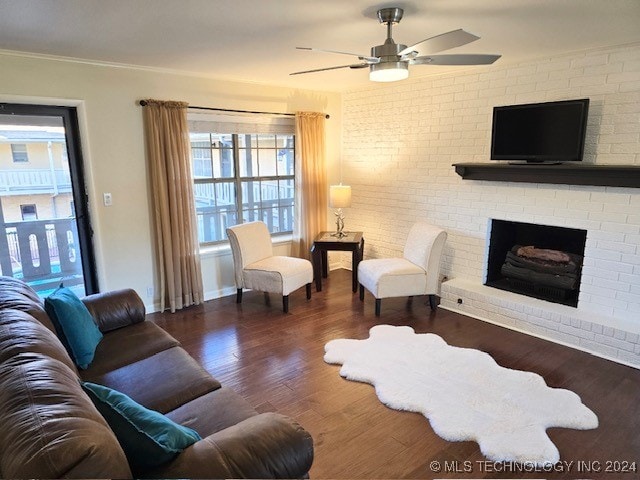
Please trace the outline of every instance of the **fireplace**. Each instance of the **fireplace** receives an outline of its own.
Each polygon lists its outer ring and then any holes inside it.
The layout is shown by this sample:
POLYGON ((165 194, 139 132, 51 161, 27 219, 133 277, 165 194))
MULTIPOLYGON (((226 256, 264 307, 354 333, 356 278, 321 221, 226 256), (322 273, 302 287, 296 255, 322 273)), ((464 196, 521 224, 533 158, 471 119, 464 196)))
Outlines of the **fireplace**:
POLYGON ((487 259, 487 272, 485 285, 556 303, 577 307, 580 284, 582 263, 586 240, 586 230, 492 219, 489 230, 489 249, 487 259))

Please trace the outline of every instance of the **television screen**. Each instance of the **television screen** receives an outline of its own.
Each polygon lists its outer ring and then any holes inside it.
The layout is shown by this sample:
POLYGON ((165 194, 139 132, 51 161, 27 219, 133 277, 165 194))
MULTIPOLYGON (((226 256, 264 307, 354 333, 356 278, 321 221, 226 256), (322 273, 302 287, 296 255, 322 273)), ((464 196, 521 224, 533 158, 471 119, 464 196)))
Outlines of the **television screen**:
POLYGON ((588 112, 589 99, 576 100, 494 107, 491 148, 491 160, 523 160, 529 162, 549 162, 582 161, 588 112))

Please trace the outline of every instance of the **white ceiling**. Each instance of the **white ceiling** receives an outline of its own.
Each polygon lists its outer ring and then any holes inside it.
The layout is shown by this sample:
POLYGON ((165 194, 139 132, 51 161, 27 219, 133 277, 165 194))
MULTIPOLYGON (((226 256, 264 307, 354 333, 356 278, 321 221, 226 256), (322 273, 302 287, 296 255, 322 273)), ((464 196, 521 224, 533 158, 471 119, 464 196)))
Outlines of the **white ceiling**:
MULTIPOLYGON (((426 0, 378 2, 371 0, 0 0, 0 49, 173 70, 220 78, 318 90, 340 91, 368 83, 367 69, 347 69, 289 77, 290 72, 353 63, 358 60, 349 56, 296 50, 297 45, 369 55, 371 46, 383 43, 387 29, 376 20, 376 10, 387 5, 405 8, 405 18, 393 28, 395 42, 410 45, 435 35, 462 27, 482 39, 446 53, 498 53, 504 55, 496 64, 508 64, 596 47, 640 42, 640 0, 426 0)), ((453 67, 419 66, 410 67, 411 77, 440 73, 453 67)), ((481 70, 488 67, 455 67, 481 70)))

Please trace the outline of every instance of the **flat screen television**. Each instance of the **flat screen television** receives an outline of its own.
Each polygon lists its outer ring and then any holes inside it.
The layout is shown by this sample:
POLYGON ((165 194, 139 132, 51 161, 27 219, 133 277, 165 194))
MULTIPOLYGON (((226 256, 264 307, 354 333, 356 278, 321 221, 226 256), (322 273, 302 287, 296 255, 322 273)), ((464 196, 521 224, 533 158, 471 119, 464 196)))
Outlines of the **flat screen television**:
POLYGON ((573 100, 494 107, 493 114, 491 149, 491 160, 505 160, 535 162, 552 162, 581 161, 583 157, 589 103, 589 99, 573 100))

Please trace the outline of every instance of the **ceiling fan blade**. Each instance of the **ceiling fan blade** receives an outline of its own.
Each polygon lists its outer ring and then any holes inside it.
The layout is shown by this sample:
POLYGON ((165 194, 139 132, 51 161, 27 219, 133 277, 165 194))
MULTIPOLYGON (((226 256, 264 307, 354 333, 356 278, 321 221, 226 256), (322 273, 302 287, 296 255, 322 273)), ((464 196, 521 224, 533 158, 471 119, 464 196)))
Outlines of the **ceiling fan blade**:
POLYGON ((296 75, 310 73, 332 70, 344 68, 364 68, 370 65, 366 63, 361 64, 354 64, 337 66, 322 68, 295 72, 289 74, 291 75, 296 75))
POLYGON ((409 63, 413 65, 485 65, 492 64, 501 57, 501 55, 481 54, 445 54, 443 55, 436 55, 416 57, 410 60, 409 63))
POLYGON ((303 50, 311 51, 337 54, 354 56, 363 61, 366 61, 370 63, 377 63, 381 60, 376 57, 367 56, 346 52, 330 50, 319 49, 310 47, 296 47, 296 49, 303 50))
POLYGON ((436 53, 445 50, 461 46, 470 43, 479 39, 479 37, 461 29, 458 29, 429 38, 408 47, 399 52, 400 56, 406 55, 416 51, 419 55, 424 55, 436 53))

